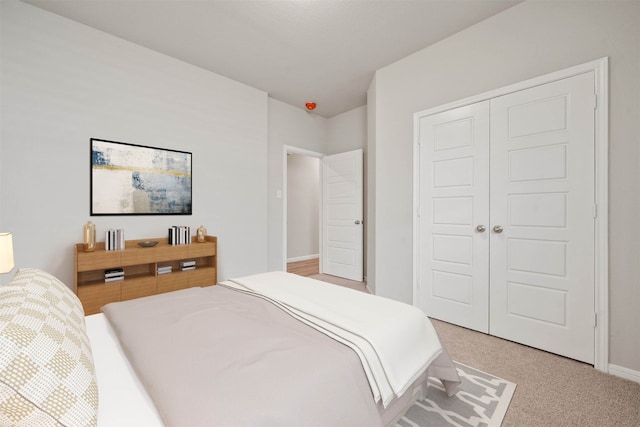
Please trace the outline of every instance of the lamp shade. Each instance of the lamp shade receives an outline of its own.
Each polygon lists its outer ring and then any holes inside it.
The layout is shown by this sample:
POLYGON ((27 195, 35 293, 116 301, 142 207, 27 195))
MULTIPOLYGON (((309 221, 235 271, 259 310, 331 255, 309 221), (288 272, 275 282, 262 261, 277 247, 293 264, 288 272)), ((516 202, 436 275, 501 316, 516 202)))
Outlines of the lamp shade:
POLYGON ((12 233, 0 233, 0 274, 4 274, 9 272, 13 269, 14 265, 13 247, 12 240, 12 233))

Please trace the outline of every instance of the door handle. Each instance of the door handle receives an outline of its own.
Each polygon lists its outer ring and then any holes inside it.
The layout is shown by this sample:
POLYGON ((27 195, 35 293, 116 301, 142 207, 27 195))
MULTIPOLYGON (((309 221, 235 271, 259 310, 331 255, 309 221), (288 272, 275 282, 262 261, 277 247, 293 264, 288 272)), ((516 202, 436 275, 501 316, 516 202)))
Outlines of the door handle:
POLYGON ((480 233, 486 232, 485 231, 486 229, 484 225, 479 225, 476 227, 476 231, 480 233))
POLYGON ((493 227, 493 232, 498 234, 503 232, 503 227, 499 225, 497 225, 493 227))

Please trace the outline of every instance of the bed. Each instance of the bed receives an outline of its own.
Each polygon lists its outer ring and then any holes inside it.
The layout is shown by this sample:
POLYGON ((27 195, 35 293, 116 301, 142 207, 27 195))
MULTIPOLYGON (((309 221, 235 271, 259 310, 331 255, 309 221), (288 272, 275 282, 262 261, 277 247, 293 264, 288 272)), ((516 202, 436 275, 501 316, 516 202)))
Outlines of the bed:
MULTIPOLYGON (((441 346, 429 321, 417 327, 430 341, 411 351, 395 351, 414 338, 393 326, 396 322, 378 321, 372 331, 360 330, 359 317, 368 324, 404 308, 411 312, 414 308, 370 295, 285 273, 268 273, 224 282, 214 287, 189 289, 105 306, 101 314, 79 318, 83 328, 66 328, 81 336, 70 341, 87 344, 85 350, 72 352, 84 368, 78 371, 76 400, 87 400, 85 405, 76 404, 68 411, 77 410, 69 425, 129 426, 197 426, 201 425, 240 426, 334 425, 391 426, 424 391, 427 376, 439 377, 451 395, 459 380, 449 355, 441 346), (326 297, 332 310, 354 314, 341 318, 334 313, 322 320, 326 297), (87 348, 92 360, 92 369, 86 369, 87 348), (359 307, 375 308, 376 313, 368 313, 359 307), (96 387, 95 403, 91 398, 96 387)), ((74 324, 78 315, 74 294, 66 295, 68 288, 47 273, 32 269, 22 269, 0 295, 0 300, 8 298, 13 304, 2 304, 0 321, 10 325, 22 322, 19 312, 26 301, 17 301, 15 295, 33 286, 49 305, 49 311, 61 304, 61 296, 51 297, 50 287, 66 299, 67 320, 74 324)), ((0 392, 0 425, 10 409, 6 402, 19 396, 31 412, 29 420, 51 418, 49 425, 56 425, 46 407, 46 399, 25 399, 25 385, 16 384, 0 392)), ((4 375, 15 353, 0 358, 0 375, 4 375)), ((6 334, 7 326, 0 323, 0 345, 10 341, 6 334)), ((0 381, 6 387, 5 376, 0 381)))

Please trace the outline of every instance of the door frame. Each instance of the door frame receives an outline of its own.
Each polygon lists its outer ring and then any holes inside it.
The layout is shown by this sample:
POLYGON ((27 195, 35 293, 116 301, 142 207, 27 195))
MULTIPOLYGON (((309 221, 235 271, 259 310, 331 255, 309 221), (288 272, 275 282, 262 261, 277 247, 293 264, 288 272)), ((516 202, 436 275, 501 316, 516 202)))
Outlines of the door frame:
POLYGON ((595 181, 594 185, 596 209, 594 213, 595 221, 594 231, 595 237, 595 277, 594 292, 595 302, 594 311, 596 316, 594 320, 594 368, 604 372, 609 372, 609 330, 608 285, 608 114, 608 56, 599 59, 564 69, 477 95, 414 113, 413 180, 413 305, 419 304, 418 274, 419 256, 418 234, 419 230, 418 216, 419 212, 419 122, 420 118, 526 89, 593 71, 595 76, 595 91, 597 106, 594 111, 595 127, 595 181))
MULTIPOLYGON (((287 216, 288 202, 288 195, 287 185, 288 173, 287 154, 295 154, 322 159, 326 154, 312 151, 288 145, 283 145, 283 173, 282 196, 283 217, 282 254, 282 271, 287 271, 287 258, 288 220, 287 216)), ((319 217, 321 223, 323 217, 322 194, 323 190, 321 185, 318 197, 319 197, 319 217)), ((319 250, 319 271, 323 272, 323 262, 322 247, 319 250)), ((322 246, 322 242, 323 232, 321 224, 319 227, 319 244, 322 246)), ((322 167, 319 168, 320 178, 321 183, 323 179, 323 174, 322 167)))

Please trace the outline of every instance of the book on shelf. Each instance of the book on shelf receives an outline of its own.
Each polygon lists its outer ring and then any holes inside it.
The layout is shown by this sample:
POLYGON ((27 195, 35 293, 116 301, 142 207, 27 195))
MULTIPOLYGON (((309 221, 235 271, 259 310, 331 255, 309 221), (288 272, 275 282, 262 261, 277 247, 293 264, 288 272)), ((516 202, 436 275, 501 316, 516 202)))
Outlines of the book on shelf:
POLYGON ((186 261, 181 261, 180 264, 181 268, 188 267, 195 267, 196 263, 195 260, 190 260, 186 261))
POLYGON ((124 276, 124 269, 120 268, 116 268, 118 269, 111 269, 105 270, 105 278, 119 277, 124 276))
POLYGON ((157 271, 158 275, 163 274, 171 273, 172 271, 172 266, 168 265, 170 266, 158 266, 157 271))
POLYGON ((124 275, 120 276, 112 277, 105 277, 105 283, 113 282, 117 281, 121 281, 124 280, 124 275))
POLYGON ((110 229, 105 232, 105 251, 118 250, 125 250, 125 245, 124 230, 122 229, 110 229))
POLYGON ((110 274, 105 274, 105 279, 109 278, 124 277, 124 273, 114 273, 110 274))
POLYGON ((181 267, 182 272, 183 271, 194 270, 196 268, 194 264, 193 266, 191 266, 181 267))
POLYGON ((168 243, 171 245, 178 245, 187 244, 191 243, 191 231, 190 227, 186 226, 173 226, 168 229, 168 243))

